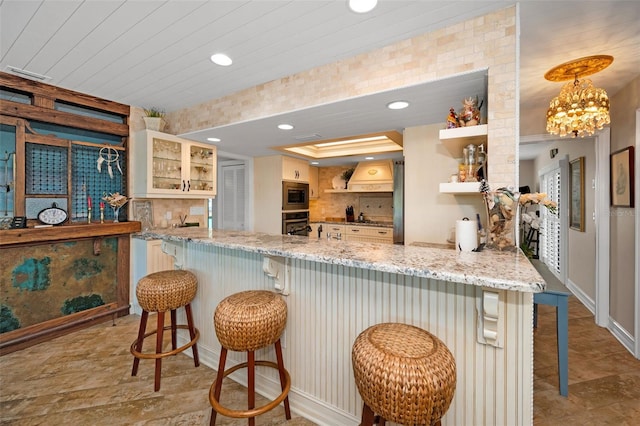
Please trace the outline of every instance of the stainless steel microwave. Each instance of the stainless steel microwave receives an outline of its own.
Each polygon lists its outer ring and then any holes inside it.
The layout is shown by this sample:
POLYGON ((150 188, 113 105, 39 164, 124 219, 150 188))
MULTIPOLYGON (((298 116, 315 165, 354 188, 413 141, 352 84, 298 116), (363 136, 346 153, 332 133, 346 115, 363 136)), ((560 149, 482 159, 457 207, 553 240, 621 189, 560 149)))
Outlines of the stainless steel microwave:
POLYGON ((282 186, 282 210, 305 210, 309 208, 309 184, 297 182, 283 181, 282 186))

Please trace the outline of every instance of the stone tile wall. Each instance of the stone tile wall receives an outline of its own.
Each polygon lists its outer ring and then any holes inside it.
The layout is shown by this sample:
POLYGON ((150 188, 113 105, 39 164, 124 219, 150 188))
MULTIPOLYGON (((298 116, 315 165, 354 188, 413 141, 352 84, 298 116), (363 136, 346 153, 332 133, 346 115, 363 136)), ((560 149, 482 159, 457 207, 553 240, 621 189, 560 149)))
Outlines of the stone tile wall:
POLYGON ((165 117, 169 125, 168 132, 177 134, 262 117, 348 98, 449 77, 454 75, 482 69, 488 69, 488 89, 487 116, 489 128, 488 155, 490 164, 489 179, 493 187, 516 185, 517 113, 517 24, 516 7, 512 6, 499 11, 409 39, 369 52, 266 83, 217 99, 170 113, 165 117))

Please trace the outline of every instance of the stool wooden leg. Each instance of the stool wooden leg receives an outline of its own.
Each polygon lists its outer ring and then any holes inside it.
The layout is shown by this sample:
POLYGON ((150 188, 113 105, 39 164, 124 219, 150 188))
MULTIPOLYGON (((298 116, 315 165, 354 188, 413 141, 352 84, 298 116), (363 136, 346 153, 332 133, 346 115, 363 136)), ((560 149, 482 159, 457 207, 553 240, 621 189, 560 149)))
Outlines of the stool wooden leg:
POLYGON ((362 417, 360 426, 372 426, 374 425, 385 426, 386 422, 382 416, 376 416, 370 407, 365 403, 363 406, 362 417))
MULTIPOLYGON (((157 329, 156 333, 157 337, 156 342, 156 353, 162 353, 163 334, 164 324, 164 312, 157 312, 157 329)), ((157 358, 155 362, 155 370, 154 391, 159 391, 160 387, 161 366, 162 358, 157 358)))
MULTIPOLYGON (((195 329, 192 312, 190 304, 187 304, 185 307, 186 314, 190 338, 192 341, 195 337, 195 329)), ((198 354, 197 343, 192 346, 192 350, 194 361, 195 368, 199 366, 199 358, 198 354)))
MULTIPOLYGON (((275 343, 275 347, 280 380, 281 384, 281 390, 284 391, 285 387, 286 378, 284 373, 285 369, 283 359, 280 338, 275 343)), ((290 408, 288 396, 284 400, 284 404, 286 419, 290 421, 291 417, 290 408)))
MULTIPOLYGON (((255 408, 255 351, 248 351, 248 389, 248 409, 252 409, 255 408)), ((255 417, 250 417, 248 422, 249 426, 255 426, 255 417)))
POLYGON ((360 426, 370 426, 374 425, 375 419, 374 413, 373 412, 370 407, 366 404, 364 404, 363 407, 361 422, 360 426))
MULTIPOLYGON (((143 309, 140 322, 138 335, 136 343, 136 351, 141 352, 148 318, 148 312, 143 309)), ((132 376, 136 376, 137 374, 139 364, 140 360, 139 358, 134 356, 134 361, 132 371, 132 376)))
POLYGON ((177 347, 177 326, 176 311, 177 310, 173 309, 170 314, 171 318, 171 334, 172 346, 172 350, 175 350, 177 347))
MULTIPOLYGON (((220 399, 221 390, 227 353, 227 349, 222 346, 221 350, 218 369, 217 372, 214 394, 216 401, 219 401, 220 399)), ((212 407, 212 410, 210 422, 210 426, 215 426, 217 413, 212 407)))

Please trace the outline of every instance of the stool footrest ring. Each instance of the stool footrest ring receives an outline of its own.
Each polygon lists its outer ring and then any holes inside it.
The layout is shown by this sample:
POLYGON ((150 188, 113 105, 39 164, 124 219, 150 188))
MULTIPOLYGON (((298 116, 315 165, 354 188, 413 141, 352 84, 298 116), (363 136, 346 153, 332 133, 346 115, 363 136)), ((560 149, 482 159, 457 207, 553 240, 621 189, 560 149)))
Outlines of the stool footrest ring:
MULTIPOLYGON (((247 410, 232 410, 221 405, 214 397, 215 385, 215 381, 211 386, 209 394, 209 399, 214 411, 224 416, 235 418, 251 418, 265 413, 271 410, 280 404, 287 396, 290 390, 291 384, 290 376, 287 370, 285 368, 284 372, 286 380, 284 389, 280 395, 272 401, 260 407, 247 410)), ((242 368, 248 367, 248 363, 244 362, 224 371, 223 376, 224 377, 242 368)), ((279 369, 276 363, 269 361, 256 361, 253 363, 257 366, 267 366, 275 369, 279 369)))
MULTIPOLYGON (((145 353, 137 351, 135 348, 138 343, 138 338, 133 342, 130 348, 130 351, 134 357, 142 359, 157 359, 175 355, 191 347, 196 343, 199 338, 199 330, 194 327, 194 337, 191 341, 184 345, 168 352, 156 353, 145 353)), ((143 336, 143 340, 152 335, 157 334, 158 329, 148 333, 143 336)), ((189 330, 189 327, 186 325, 175 325, 176 329, 184 329, 189 330)), ((162 330, 170 330, 173 328, 170 326, 165 326, 162 330)))

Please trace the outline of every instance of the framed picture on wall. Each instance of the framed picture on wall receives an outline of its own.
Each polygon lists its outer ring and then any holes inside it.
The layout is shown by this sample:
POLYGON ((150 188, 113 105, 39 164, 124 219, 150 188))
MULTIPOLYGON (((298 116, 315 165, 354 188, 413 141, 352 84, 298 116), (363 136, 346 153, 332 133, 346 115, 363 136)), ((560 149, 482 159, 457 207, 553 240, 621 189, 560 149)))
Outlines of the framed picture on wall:
POLYGON ((616 207, 634 207, 634 147, 630 146, 621 150, 614 152, 610 157, 610 192, 611 206, 616 207))
POLYGON ((133 207, 133 216, 134 220, 141 222, 141 227, 143 231, 149 231, 153 226, 153 213, 152 202, 147 200, 142 201, 138 200, 132 201, 133 207))
POLYGON ((570 178, 569 187, 570 191, 569 196, 570 220, 570 228, 584 233, 585 227, 584 212, 585 208, 584 191, 584 167, 585 157, 581 157, 570 162, 570 178))

